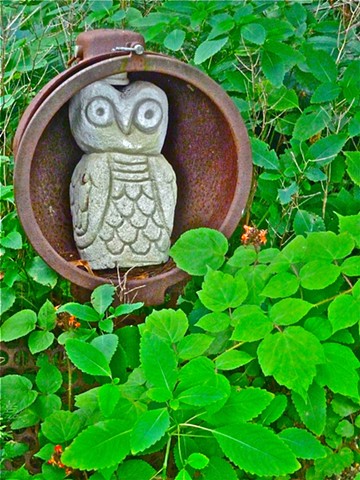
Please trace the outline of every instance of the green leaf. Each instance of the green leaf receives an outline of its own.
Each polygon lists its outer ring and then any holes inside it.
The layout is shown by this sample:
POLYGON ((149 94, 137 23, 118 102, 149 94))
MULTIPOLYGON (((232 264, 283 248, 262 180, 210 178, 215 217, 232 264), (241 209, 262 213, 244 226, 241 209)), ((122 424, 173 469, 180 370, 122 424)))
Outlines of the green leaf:
POLYGON ((214 342, 214 337, 208 335, 202 334, 189 334, 180 341, 178 345, 178 354, 181 359, 185 360, 189 360, 193 358, 197 357, 203 354, 210 346, 214 342))
POLYGON ((278 194, 281 205, 285 205, 289 203, 293 200, 293 196, 297 194, 299 190, 298 186, 296 182, 292 182, 288 187, 282 189, 278 189, 278 194))
POLYGON ((40 364, 40 368, 36 376, 36 384, 40 392, 47 394, 52 394, 59 390, 63 382, 62 375, 58 368, 48 362, 47 357, 45 357, 45 360, 41 361, 41 364, 38 359, 38 364, 40 364))
POLYGON ((39 395, 33 405, 35 411, 42 421, 43 420, 56 410, 56 411, 61 409, 62 402, 59 396, 55 394, 47 394, 43 395, 39 395))
POLYGON ((338 414, 342 417, 346 417, 358 411, 359 409, 359 405, 348 398, 340 395, 334 395, 334 397, 332 401, 331 402, 331 406, 334 412, 338 414))
POLYGON ((212 456, 208 465, 202 472, 205 480, 217 480, 221 479, 232 480, 237 480, 238 477, 229 462, 222 458, 216 456, 212 456))
POLYGON ((215 365, 218 370, 232 370, 237 368, 250 362, 254 357, 247 353, 243 351, 234 350, 232 351, 225 352, 218 356, 215 361, 215 365))
POLYGON ((251 141, 251 145, 253 157, 253 164, 262 167, 268 170, 279 170, 280 168, 279 160, 275 151, 276 150, 269 150, 269 146, 267 143, 260 140, 253 137, 249 140, 251 141))
POLYGON ((314 382, 309 388, 304 397, 292 391, 292 399, 298 413, 304 425, 316 435, 322 435, 326 422, 326 397, 325 390, 316 383, 314 382))
POLYGON ((178 400, 188 405, 198 406, 198 407, 210 405, 216 402, 227 399, 228 393, 224 389, 221 381, 218 386, 214 386, 208 383, 204 386, 205 385, 197 385, 181 392, 178 396, 178 400))
POLYGON ((272 400, 271 402, 262 413, 260 419, 262 424, 265 426, 269 425, 279 419, 283 414, 286 409, 287 405, 287 397, 281 394, 277 394, 272 400))
POLYGON ((225 255, 228 249, 228 242, 225 236, 220 232, 207 228, 200 228, 187 231, 183 233, 170 250, 170 254, 177 266, 191 275, 205 275, 209 267, 215 270, 221 266, 225 259, 225 255))
POLYGON ((257 45, 261 45, 264 43, 266 36, 266 32, 265 28, 261 25, 256 23, 249 23, 251 24, 244 25, 241 29, 241 34, 244 39, 248 41, 257 45))
POLYGON ((343 134, 333 134, 319 140, 310 146, 308 151, 308 155, 311 161, 316 162, 318 166, 323 166, 327 165, 333 161, 338 153, 340 152, 348 139, 347 135, 343 134))
POLYGON ((268 98, 268 103, 271 109, 278 111, 285 111, 290 109, 299 108, 299 102, 298 97, 295 90, 287 88, 283 86, 278 89, 272 91, 268 98))
POLYGON ((45 330, 52 330, 56 325, 56 321, 57 319, 56 314, 56 310, 52 303, 48 300, 45 301, 45 302, 39 310, 37 322, 40 327, 41 328, 45 330))
POLYGON ((184 468, 179 471, 174 480, 191 480, 191 477, 189 473, 184 468))
POLYGON ((131 450, 134 455, 145 450, 154 444, 164 436, 170 424, 170 419, 169 414, 166 408, 161 408, 159 409, 149 410, 141 415, 133 427, 131 438, 131 450))
POLYGON ((154 335, 158 336, 161 339, 171 344, 179 342, 184 336, 188 328, 188 320, 185 314, 182 310, 164 309, 158 311, 154 310, 147 318, 142 330, 143 333, 150 332, 154 335))
POLYGON ((347 233, 343 233, 339 235, 335 235, 335 233, 328 231, 330 232, 312 233, 308 236, 307 245, 306 258, 310 260, 339 260, 349 255, 352 251, 354 247, 354 242, 351 236, 347 233))
POLYGON ((328 316, 334 333, 339 330, 350 327, 355 324, 359 322, 360 318, 360 301, 358 301, 353 297, 349 295, 341 295, 334 299, 330 304, 328 310, 328 316))
POLYGON ((67 354, 74 365, 82 371, 91 375, 107 376, 111 378, 111 373, 109 364, 104 354, 95 347, 94 346, 77 339, 68 339, 65 344, 65 349, 67 354))
POLYGON ((351 61, 345 71, 343 77, 341 84, 343 89, 344 95, 348 102, 352 102, 354 99, 359 98, 360 84, 360 60, 356 59, 351 61))
POLYGON ((290 273, 286 272, 282 272, 271 277, 269 281, 261 293, 261 295, 272 298, 277 298, 286 297, 294 294, 298 290, 299 284, 299 279, 294 275, 290 273))
POLYGON ((66 312, 72 315, 81 320, 89 322, 98 322, 101 318, 99 314, 92 307, 73 302, 71 302, 63 305, 57 310, 57 314, 58 313, 66 312))
POLYGON ((253 424, 240 424, 221 427, 214 431, 214 435, 223 451, 228 458, 240 468, 249 473, 262 476, 266 476, 284 475, 288 473, 293 473, 301 467, 294 455, 287 445, 283 442, 271 431, 259 425, 253 424))
POLYGON ((300 280, 301 286, 309 290, 319 290, 324 288, 334 283, 341 273, 341 269, 338 266, 323 260, 314 260, 304 265, 301 269, 299 273, 300 280))
POLYGON ((114 410, 119 400, 121 395, 119 387, 113 384, 104 384, 99 388, 98 395, 99 404, 101 413, 106 417, 110 417, 114 410))
POLYGON ((98 287, 92 292, 91 297, 91 303, 94 309, 101 315, 105 312, 108 307, 112 304, 115 293, 115 287, 109 284, 105 284, 98 287))
POLYGON ((55 337, 53 333, 46 331, 34 331, 30 333, 28 340, 28 346, 31 353, 34 354, 45 350, 52 345, 55 337))
POLYGON ((222 313, 211 313, 203 316, 195 325, 199 327, 208 332, 215 333, 221 332, 227 329, 230 323, 230 318, 228 314, 222 313))
POLYGON ((117 471, 117 476, 119 479, 134 480, 151 480, 155 477, 156 471, 153 467, 146 462, 142 460, 129 460, 122 463, 119 467, 117 471))
POLYGON ((128 304, 124 304, 117 306, 113 312, 110 310, 113 314, 115 317, 123 315, 127 315, 137 310, 143 306, 145 304, 142 302, 135 302, 137 303, 128 304))
POLYGON ((26 309, 18 312, 13 315, 9 318, 1 325, 0 330, 0 341, 7 342, 20 338, 26 335, 30 332, 35 329, 37 317, 35 312, 31 310, 26 309))
POLYGON ((359 186, 360 186, 360 152, 356 151, 352 152, 348 151, 349 152, 344 152, 346 157, 347 172, 351 179, 359 186))
POLYGON ((311 459, 322 458, 326 456, 326 450, 316 438, 304 429, 294 428, 289 428, 280 432, 279 436, 289 447, 298 458, 307 459, 311 459))
POLYGON ((200 44, 197 48, 195 52, 194 60, 195 66, 202 63, 214 55, 222 49, 228 41, 229 37, 225 37, 225 38, 217 40, 207 40, 200 44))
POLYGON ((42 285, 54 288, 57 282, 57 274, 38 256, 33 258, 28 267, 27 272, 34 281, 42 285))
POLYGON ((0 239, 0 245, 6 248, 8 248, 18 250, 22 248, 22 238, 20 233, 16 231, 11 231, 8 235, 0 239))
POLYGON ((215 271, 209 270, 205 277, 202 285, 202 289, 197 293, 204 306, 210 310, 217 312, 223 311, 229 308, 236 308, 244 301, 247 296, 248 292, 247 284, 241 276, 233 277, 220 271, 215 271))
POLYGON ((311 103, 323 103, 331 101, 336 99, 341 92, 341 88, 335 83, 323 83, 317 87, 314 92, 311 98, 311 103))
POLYGON ((295 298, 288 298, 280 301, 275 304, 270 308, 269 313, 270 320, 274 323, 278 325, 288 325, 296 323, 306 315, 313 307, 313 305, 303 300, 295 298))
POLYGON ((308 109, 303 112, 298 119, 295 124, 293 134, 293 138, 303 141, 317 134, 326 126, 328 119, 328 115, 324 109, 320 108, 314 111, 308 109))
POLYGON ((301 327, 295 326, 293 327, 288 327, 282 332, 268 335, 261 343, 258 349, 258 360, 263 371, 266 376, 273 375, 276 381, 281 385, 285 385, 290 389, 302 394, 306 392, 316 374, 316 366, 324 361, 324 355, 322 346, 316 337, 301 327))
POLYGON ((337 78, 337 67, 334 59, 324 50, 317 50, 308 48, 306 52, 306 61, 311 73, 321 82, 326 83, 334 83, 337 78))
MULTIPOLYGON (((253 246, 239 246, 235 251, 231 258, 228 260, 227 265, 238 268, 254 263, 257 257, 257 253, 253 246)), ((253 153, 254 156, 254 150, 253 153)))
POLYGON ((104 356, 107 362, 110 362, 116 350, 119 340, 117 335, 113 334, 103 334, 105 335, 100 335, 91 341, 91 345, 100 351, 104 356))
POLYGON ((268 80, 276 87, 280 87, 283 82, 285 74, 285 64, 280 56, 268 50, 264 49, 261 56, 261 64, 263 72, 268 80))
POLYGON ((340 422, 339 423, 335 431, 339 436, 350 438, 354 436, 354 427, 352 423, 351 424, 348 420, 344 420, 340 422))
POLYGON ((0 296, 1 300, 0 305, 0 315, 1 315, 10 309, 15 302, 16 298, 15 291, 11 288, 6 287, 2 287, 0 290, 0 296))
POLYGON ((352 257, 348 258, 342 263, 341 268, 342 273, 348 276, 356 276, 354 277, 360 276, 360 256, 352 257))
POLYGON ((347 447, 342 447, 338 452, 334 452, 330 451, 328 455, 324 458, 315 460, 316 473, 321 476, 317 478, 328 478, 336 474, 341 475, 343 471, 349 467, 354 463, 354 454, 352 450, 347 447))
POLYGON ((173 51, 179 51, 182 46, 184 42, 185 38, 186 35, 184 31, 179 29, 176 29, 172 31, 165 37, 164 42, 164 46, 169 49, 173 51))
POLYGON ((204 469, 209 463, 209 458, 205 455, 198 453, 195 452, 190 455, 187 460, 187 463, 193 468, 200 470, 204 469))
POLYGON ((273 328, 272 322, 268 318, 260 307, 253 305, 247 305, 245 306, 241 306, 232 313, 232 321, 235 325, 235 328, 231 338, 233 340, 247 342, 251 342, 259 340, 265 337, 273 328))
POLYGON ((360 247, 360 213, 356 214, 358 215, 343 216, 337 213, 339 220, 339 227, 340 233, 349 233, 354 239, 358 248, 360 247))
POLYGON ((130 452, 130 440, 131 428, 126 421, 120 420, 105 420, 89 427, 79 434, 71 444, 64 451, 61 458, 63 463, 68 466, 82 470, 87 470, 107 468, 120 463, 130 452))
POLYGON ((32 382, 25 377, 18 375, 7 375, 0 378, 1 404, 1 409, 2 415, 9 414, 13 416, 30 406, 35 400, 38 394, 38 393, 32 390, 32 382))
POLYGON ((313 213, 303 210, 299 209, 296 214, 294 218, 293 226, 294 230, 297 235, 303 235, 303 234, 315 231, 321 231, 325 230, 325 225, 323 219, 319 216, 313 213))
POLYGON ((360 111, 353 116, 349 122, 348 127, 348 132, 350 137, 352 137, 356 136, 360 134, 360 111))
POLYGON ((41 429, 43 434, 52 442, 56 444, 61 444, 66 443, 74 438, 77 434, 82 426, 82 422, 80 416, 68 411, 60 410, 53 413, 47 417, 42 425, 41 429))
POLYGON ((149 333, 145 333, 142 337, 140 355, 142 366, 146 379, 154 389, 152 399, 160 402, 169 400, 172 396, 172 392, 176 383, 178 375, 177 368, 177 362, 174 350, 164 341, 158 337, 149 333))
POLYGON ((359 399, 359 392, 358 388, 359 376, 357 370, 360 366, 360 363, 350 348, 336 343, 324 343, 323 346, 325 357, 325 362, 323 365, 319 365, 318 370, 317 380, 320 385, 325 385, 331 389, 334 393, 338 393, 347 396, 359 399))

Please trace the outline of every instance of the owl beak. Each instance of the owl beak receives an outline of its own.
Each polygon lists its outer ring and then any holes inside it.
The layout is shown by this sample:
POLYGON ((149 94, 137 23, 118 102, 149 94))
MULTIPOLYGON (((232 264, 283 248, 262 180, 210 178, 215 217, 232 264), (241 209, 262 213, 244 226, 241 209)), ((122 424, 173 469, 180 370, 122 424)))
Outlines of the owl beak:
POLYGON ((117 122, 119 127, 124 134, 127 135, 130 133, 131 123, 131 115, 127 115, 126 113, 124 114, 123 114, 117 118, 117 122))

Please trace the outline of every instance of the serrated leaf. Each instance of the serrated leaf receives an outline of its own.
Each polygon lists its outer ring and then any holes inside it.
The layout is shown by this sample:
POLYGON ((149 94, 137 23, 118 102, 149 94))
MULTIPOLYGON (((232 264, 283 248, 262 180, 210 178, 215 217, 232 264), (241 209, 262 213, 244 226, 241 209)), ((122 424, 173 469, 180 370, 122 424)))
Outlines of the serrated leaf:
POLYGON ((118 336, 114 334, 103 334, 105 335, 100 335, 91 341, 91 345, 98 349, 104 356, 107 362, 110 362, 116 350, 118 343, 118 336))
POLYGON ((207 40, 200 44, 197 48, 195 52, 194 60, 195 66, 202 63, 214 55, 222 49, 228 41, 229 37, 224 38, 219 40, 207 40))
POLYGON ((326 397, 325 390, 316 383, 314 382, 309 388, 307 392, 303 397, 295 392, 292 392, 292 399, 298 413, 302 421, 307 428, 317 435, 321 435, 324 431, 326 420, 326 397))
POLYGON ((276 87, 280 87, 283 82, 285 74, 285 64, 280 56, 268 50, 264 49, 262 53, 261 60, 261 64, 263 72, 268 80, 276 87))
POLYGON ((308 235, 307 241, 306 260, 339 260, 349 255, 352 251, 354 247, 354 241, 350 234, 344 232, 337 236, 334 232, 328 231, 330 232, 314 232, 308 235))
POLYGON ((279 419, 283 414, 286 409, 287 405, 287 397, 281 394, 277 394, 272 400, 271 402, 261 414, 260 421, 265 426, 269 425, 279 419))
POLYGON ((301 467, 294 455, 287 445, 283 442, 271 431, 259 425, 253 424, 240 424, 221 427, 214 431, 214 435, 222 449, 227 457, 240 468, 249 473, 262 476, 265 475, 269 476, 282 475, 295 472, 301 467))
POLYGON ((115 286, 108 284, 98 286, 92 293, 91 296, 91 303, 94 309, 101 315, 105 312, 108 307, 112 304, 115 293, 115 286))
POLYGON ((231 464, 224 459, 216 456, 210 458, 209 464, 202 472, 206 480, 217 480, 221 479, 232 480, 237 480, 238 476, 236 475, 235 471, 232 467, 231 464))
POLYGON ((295 298, 288 298, 279 301, 270 308, 269 313, 269 317, 272 322, 278 325, 288 325, 296 323, 306 315, 311 309, 313 305, 303 300, 295 298))
POLYGON ((230 323, 230 318, 228 314, 222 313, 216 312, 218 313, 211 313, 203 316, 195 325, 201 328, 206 331, 213 333, 217 333, 223 331, 227 329, 230 323))
POLYGON ((225 352, 218 356, 215 361, 215 365, 218 370, 232 370, 248 363, 255 358, 246 352, 237 350, 225 352))
POLYGON ((342 263, 341 268, 342 273, 348 276, 356 276, 354 277, 360 276, 360 256, 356 256, 348 258, 342 263))
POLYGON ((170 254, 179 268, 192 275, 205 275, 209 267, 213 269, 219 268, 223 263, 225 259, 225 255, 228 249, 228 242, 226 238, 222 233, 212 229, 206 228, 200 228, 187 231, 182 235, 170 249, 170 254))
POLYGON ((337 213, 339 220, 339 227, 340 233, 348 233, 354 238, 357 247, 360 247, 360 214, 347 216, 343 216, 337 213))
POLYGON ((250 140, 252 149, 253 159, 253 164, 262 167, 268 170, 280 170, 280 165, 279 160, 276 153, 273 149, 269 151, 269 146, 267 143, 260 140, 256 138, 252 137, 250 140))
POLYGON ((184 468, 179 471, 174 480, 191 480, 191 476, 190 475, 185 468, 184 468))
POLYGON ((188 360, 199 356, 203 354, 210 346, 215 338, 205 334, 189 334, 180 341, 178 345, 178 354, 180 358, 184 360, 188 360))
POLYGON ((70 446, 65 449, 62 455, 62 461, 68 466, 82 470, 88 470, 106 468, 119 464, 130 452, 130 441, 131 427, 126 421, 118 420, 107 420, 98 423, 87 428, 77 436, 70 446))
POLYGON ((360 59, 354 59, 350 62, 343 75, 343 78, 341 82, 345 98, 347 99, 350 104, 354 99, 359 98, 360 84, 360 59))
POLYGON ((323 83, 317 87, 314 92, 311 98, 311 103, 322 103, 331 101, 337 98, 341 91, 341 87, 334 83, 323 83))
POLYGON ((38 388, 41 392, 47 394, 51 394, 57 392, 61 386, 63 381, 61 372, 58 368, 47 361, 43 361, 39 370, 36 375, 35 381, 38 388))
POLYGON ((266 32, 265 28, 261 25, 256 23, 250 23, 246 25, 244 25, 241 29, 241 34, 244 39, 248 41, 257 45, 261 45, 264 43, 266 36, 266 32))
POLYGON ((349 152, 344 152, 346 158, 347 172, 350 177, 354 182, 356 185, 360 186, 360 152, 356 151, 352 152, 348 151, 349 152))
POLYGON ((308 153, 309 158, 319 166, 323 166, 327 165, 333 161, 338 153, 340 153, 343 147, 348 139, 347 135, 343 134, 333 134, 319 140, 310 146, 308 153))
POLYGON ((0 330, 0 341, 7 342, 20 338, 26 335, 30 332, 35 329, 37 317, 35 312, 31 310, 26 309, 18 312, 13 315, 9 318, 1 325, 0 330))
POLYGON ((342 420, 338 425, 335 430, 336 433, 341 436, 344 437, 350 438, 354 436, 354 425, 347 420, 342 420))
POLYGON ((348 125, 348 132, 350 137, 352 137, 356 136, 360 134, 360 111, 359 111, 352 117, 348 125))
POLYGON ((331 402, 331 406, 334 412, 338 414, 342 417, 346 417, 359 410, 359 404, 354 402, 348 398, 340 395, 334 395, 334 397, 331 402))
POLYGON ((56 444, 61 444, 66 443, 77 435, 82 425, 81 417, 69 411, 60 410, 53 413, 46 418, 42 425, 41 429, 43 434, 52 442, 56 444))
POLYGON ((187 463, 193 468, 200 470, 204 469, 209 463, 209 459, 206 455, 199 453, 194 452, 190 455, 187 460, 187 463))
POLYGON ((2 287, 0 290, 0 296, 1 300, 0 305, 0 315, 1 315, 10 309, 15 302, 16 298, 15 291, 11 288, 6 287, 2 287))
POLYGON ((326 126, 328 119, 328 115, 324 109, 320 108, 318 110, 314 111, 305 110, 300 116, 296 122, 293 133, 294 138, 302 141, 307 139, 317 134, 326 126))
POLYGON ((240 307, 233 311, 232 316, 232 322, 235 326, 235 328, 231 338, 233 340, 247 342, 251 342, 259 340, 265 337, 273 328, 272 323, 260 307, 253 305, 246 305, 240 307))
POLYGON ((99 405, 101 413, 106 417, 110 417, 121 396, 120 390, 118 386, 113 384, 104 384, 99 388, 98 395, 99 405))
POLYGON ((170 419, 168 411, 165 407, 159 409, 149 410, 141 415, 133 427, 131 438, 131 448, 132 454, 136 454, 145 450, 154 444, 164 436, 170 424, 170 419))
POLYGON ((184 31, 179 29, 176 29, 172 31, 165 37, 164 42, 164 46, 169 49, 173 51, 178 51, 182 46, 184 42, 185 38, 186 35, 184 31))
POLYGON ((217 312, 223 311, 229 308, 236 308, 244 301, 248 293, 247 285, 242 276, 233 277, 220 271, 215 271, 209 270, 205 277, 202 285, 202 289, 197 293, 204 306, 210 310, 217 312))
POLYGON ((295 90, 287 88, 283 86, 278 89, 272 91, 268 98, 268 103, 271 109, 278 111, 285 111, 290 109, 299 108, 299 102, 298 97, 295 90))
POLYGON ((56 318, 56 310, 52 303, 48 300, 46 300, 46 301, 41 307, 38 314, 38 318, 37 320, 38 324, 42 329, 47 330, 51 330, 55 328, 57 316, 56 318))
POLYGON ((311 459, 322 458, 326 456, 326 451, 322 444, 312 435, 304 429, 294 428, 289 428, 280 432, 279 436, 289 447, 298 458, 307 459, 311 459))
POLYGON ((321 82, 326 83, 332 83, 336 81, 337 77, 337 67, 334 59, 324 50, 307 49, 306 54, 306 60, 311 73, 321 82))
POLYGON ((7 413, 13 416, 30 406, 35 400, 38 394, 38 393, 32 390, 32 382, 25 377, 18 375, 12 374, 10 375, 6 375, 0 378, 1 404, 1 410, 3 415, 7 413))
POLYGON ((316 374, 316 366, 324 361, 324 355, 322 346, 317 338, 312 334, 301 327, 295 326, 291 326, 278 333, 268 335, 261 343, 258 349, 258 357, 261 368, 266 376, 273 375, 276 381, 281 385, 285 385, 290 389, 302 394, 306 392, 316 374))
POLYGON ((327 261, 321 260, 314 260, 304 265, 300 270, 299 274, 301 286, 309 290, 320 290, 334 283, 341 273, 340 267, 331 263, 327 261))
POLYGON ((292 182, 289 186, 281 189, 278 189, 278 194, 279 200, 282 205, 285 205, 291 202, 293 198, 293 196, 297 194, 299 190, 299 188, 296 182, 292 182))
POLYGON ((81 320, 92 322, 98 322, 101 318, 99 314, 92 307, 74 302, 70 302, 63 305, 57 310, 57 314, 58 313, 66 312, 72 315, 81 320))
POLYGON ((165 341, 171 344, 179 342, 184 336, 188 328, 189 323, 185 313, 181 310, 163 309, 159 311, 154 310, 146 319, 145 324, 142 330, 143 333, 150 332, 165 341))
POLYGON ((143 306, 145 304, 142 302, 135 302, 137 303, 127 304, 123 304, 116 307, 113 313, 115 317, 123 315, 127 315, 137 310, 143 306))
POLYGON ((360 366, 360 362, 359 361, 350 348, 336 343, 324 343, 323 346, 325 357, 325 364, 319 365, 318 370, 317 380, 319 384, 328 386, 334 393, 338 393, 347 396, 359 399, 359 392, 358 388, 359 376, 357 370, 360 366))
POLYGON ((146 462, 142 460, 129 460, 122 463, 117 470, 117 474, 118 478, 122 478, 128 480, 152 480, 156 474, 156 470, 150 465, 146 462))
POLYGON ((111 372, 108 361, 106 359, 105 355, 94 346, 77 339, 68 339, 65 344, 65 350, 71 361, 74 365, 82 371, 91 375, 107 376, 111 378, 111 372))
POLYGON ((282 272, 271 277, 269 281, 266 285, 264 289, 262 290, 261 295, 272 298, 278 298, 285 297, 295 294, 299 287, 299 279, 294 275, 290 273, 286 272, 282 272))
POLYGON ((9 234, 4 237, 0 239, 0 245, 6 248, 8 248, 18 250, 22 248, 22 238, 20 233, 16 231, 11 231, 9 234))
POLYGON ((226 398, 228 394, 221 388, 217 387, 207 384, 205 388, 203 385, 198 385, 190 388, 181 392, 178 397, 178 400, 186 404, 196 406, 203 406, 210 405, 226 398))
POLYGON ((360 318, 360 301, 358 301, 353 297, 349 295, 341 295, 334 299, 330 304, 328 310, 328 317, 333 329, 333 333, 339 330, 350 327, 355 324, 359 322, 360 318))
POLYGON ((27 268, 27 272, 33 280, 42 285, 47 286, 51 288, 54 288, 57 282, 57 275, 42 259, 42 258, 37 256, 33 258, 27 268))
POLYGON ((227 265, 239 268, 251 264, 255 261, 257 257, 257 253, 253 246, 241 246, 236 249, 234 253, 227 262, 227 265))

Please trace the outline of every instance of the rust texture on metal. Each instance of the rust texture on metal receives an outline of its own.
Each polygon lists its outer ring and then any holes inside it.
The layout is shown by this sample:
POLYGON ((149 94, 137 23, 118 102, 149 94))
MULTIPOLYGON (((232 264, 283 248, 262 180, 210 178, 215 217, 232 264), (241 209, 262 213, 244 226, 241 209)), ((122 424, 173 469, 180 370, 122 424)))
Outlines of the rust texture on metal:
MULTIPOLYGON (((203 226, 217 229, 230 236, 238 224, 249 195, 252 173, 251 153, 246 128, 234 104, 224 91, 211 79, 197 69, 172 58, 148 52, 142 55, 126 55, 119 53, 105 53, 100 48, 98 56, 87 58, 61 75, 44 89, 19 126, 21 130, 17 137, 15 171, 15 193, 20 219, 31 243, 40 255, 53 269, 79 287, 92 290, 98 285, 111 282, 118 284, 119 271, 97 271, 93 274, 79 268, 71 262, 79 258, 73 238, 68 189, 72 173, 82 154, 71 135, 68 118, 68 101, 77 92, 88 84, 116 73, 127 71, 131 80, 144 80, 152 82, 164 90, 169 99, 169 126, 163 150, 164 155, 172 165, 176 173, 178 186, 178 200, 175 216, 173 242, 186 230, 203 226)), ((166 265, 131 270, 126 276, 126 282, 123 286, 126 300, 131 301, 134 297, 150 305, 162 303, 168 288, 186 279, 187 275, 176 267, 171 260, 166 265)), ((123 280, 125 272, 120 272, 123 280)))

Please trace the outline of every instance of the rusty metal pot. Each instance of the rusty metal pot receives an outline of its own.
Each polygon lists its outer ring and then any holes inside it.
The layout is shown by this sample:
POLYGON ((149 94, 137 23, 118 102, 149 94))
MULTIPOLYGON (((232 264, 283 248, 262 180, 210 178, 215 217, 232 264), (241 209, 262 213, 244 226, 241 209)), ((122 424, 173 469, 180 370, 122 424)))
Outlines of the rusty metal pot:
POLYGON ((165 265, 133 270, 127 273, 112 271, 97 271, 93 274, 76 266, 78 255, 73 238, 68 189, 72 173, 82 154, 71 135, 68 117, 68 102, 75 93, 89 84, 113 74, 127 71, 130 80, 144 80, 152 82, 164 90, 169 100, 169 125, 163 153, 176 172, 178 187, 178 197, 173 235, 173 242, 186 230, 203 226, 217 229, 229 237, 238 225, 249 195, 252 173, 251 155, 247 131, 236 107, 221 87, 199 70, 170 57, 152 52, 143 52, 144 40, 140 34, 119 30, 97 30, 82 33, 77 39, 77 54, 79 62, 49 82, 34 99, 22 117, 14 140, 15 162, 15 196, 20 219, 28 238, 37 252, 54 270, 80 288, 89 291, 104 283, 122 283, 124 298, 129 301, 133 297, 150 305, 161 304, 168 288, 186 279, 187 275, 176 267, 171 260, 165 265))

